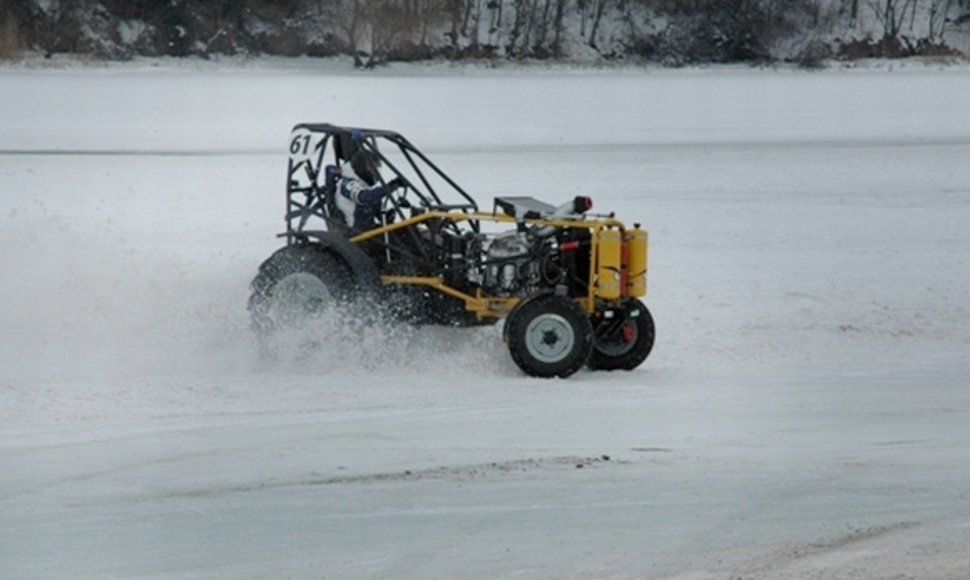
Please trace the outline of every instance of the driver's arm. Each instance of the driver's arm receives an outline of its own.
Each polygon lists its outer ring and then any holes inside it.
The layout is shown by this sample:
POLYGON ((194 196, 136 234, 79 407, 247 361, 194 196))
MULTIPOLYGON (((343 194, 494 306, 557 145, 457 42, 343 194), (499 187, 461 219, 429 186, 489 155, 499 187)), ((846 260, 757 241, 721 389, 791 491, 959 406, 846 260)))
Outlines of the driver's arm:
POLYGON ((386 196, 395 190, 397 187, 398 180, 393 180, 386 185, 382 184, 378 184, 370 187, 366 187, 358 180, 349 180, 343 184, 341 193, 346 197, 358 204, 369 205, 376 205, 386 196))

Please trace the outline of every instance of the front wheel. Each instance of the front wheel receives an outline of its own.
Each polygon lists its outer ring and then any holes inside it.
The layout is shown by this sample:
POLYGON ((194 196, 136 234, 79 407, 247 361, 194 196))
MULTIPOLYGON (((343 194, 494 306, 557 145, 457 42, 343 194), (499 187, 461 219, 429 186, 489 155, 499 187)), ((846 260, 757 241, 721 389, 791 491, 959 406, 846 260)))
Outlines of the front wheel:
POLYGON ((579 370, 589 358, 593 344, 593 329, 588 317, 575 303, 567 298, 558 296, 542 296, 527 301, 516 308, 507 318, 505 333, 510 354, 517 365, 529 375, 539 377, 567 377, 579 370))
POLYGON ((599 370, 631 370, 638 367, 649 355, 653 347, 655 339, 655 327, 653 319, 647 307, 639 300, 634 298, 627 301, 619 308, 614 308, 596 316, 596 337, 592 355, 590 359, 590 367, 599 370))

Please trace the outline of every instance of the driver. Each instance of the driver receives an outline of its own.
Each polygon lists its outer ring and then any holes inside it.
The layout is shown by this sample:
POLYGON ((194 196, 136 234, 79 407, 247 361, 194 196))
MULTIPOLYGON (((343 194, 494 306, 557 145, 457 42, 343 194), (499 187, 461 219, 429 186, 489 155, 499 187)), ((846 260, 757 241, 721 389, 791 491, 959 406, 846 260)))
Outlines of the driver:
POLYGON ((336 207, 342 213, 347 224, 351 226, 354 233, 369 229, 375 226, 381 207, 383 199, 405 183, 399 176, 385 185, 380 182, 378 170, 380 160, 370 152, 359 147, 349 163, 345 162, 341 164, 339 173, 336 177, 336 207))

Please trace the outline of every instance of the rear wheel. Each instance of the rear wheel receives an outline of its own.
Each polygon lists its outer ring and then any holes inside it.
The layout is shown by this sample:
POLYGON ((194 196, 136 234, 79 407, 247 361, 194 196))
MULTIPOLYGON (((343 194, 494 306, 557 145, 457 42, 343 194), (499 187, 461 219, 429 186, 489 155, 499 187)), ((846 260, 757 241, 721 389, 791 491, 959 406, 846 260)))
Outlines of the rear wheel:
POLYGON ((567 377, 581 368, 589 358, 593 343, 592 326, 586 314, 572 301, 567 298, 558 296, 543 296, 526 301, 511 312, 506 322, 505 333, 510 354, 518 366, 527 374, 538 377, 567 377))
POLYGON ((300 326, 332 309, 345 308, 353 304, 362 294, 362 289, 345 260, 328 248, 313 244, 290 246, 280 249, 261 265, 259 272, 251 284, 252 293, 248 304, 254 328, 261 333, 272 332, 283 328, 300 326))
POLYGON ((619 308, 610 309, 611 315, 602 314, 597 317, 595 342, 590 362, 590 367, 599 370, 631 370, 639 366, 650 354, 655 341, 655 328, 653 319, 647 307, 638 299, 630 299, 619 308))

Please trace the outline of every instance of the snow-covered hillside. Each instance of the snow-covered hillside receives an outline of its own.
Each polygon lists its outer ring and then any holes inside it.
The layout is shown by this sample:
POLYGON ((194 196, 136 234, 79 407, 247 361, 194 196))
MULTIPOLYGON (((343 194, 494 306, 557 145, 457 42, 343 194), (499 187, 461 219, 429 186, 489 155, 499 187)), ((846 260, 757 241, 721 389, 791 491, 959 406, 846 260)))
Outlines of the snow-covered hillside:
POLYGON ((970 312, 965 299, 970 289, 970 112, 957 97, 970 91, 966 68, 838 70, 815 73, 734 69, 659 71, 392 67, 374 76, 299 61, 232 68, 151 62, 99 68, 0 68, 0 456, 0 577, 623 578, 963 578, 970 569, 970 416, 970 312), (656 350, 641 368, 629 373, 580 373, 567 380, 529 380, 510 362, 496 329, 413 329, 390 324, 361 331, 324 321, 319 353, 263 360, 247 328, 247 287, 259 263, 280 244, 287 135, 292 124, 308 120, 393 128, 403 132, 484 203, 497 194, 528 194, 553 201, 590 193, 598 207, 651 230, 650 294, 646 297, 659 326, 656 350))
POLYGON ((675 3, 664 0, 455 0, 447 2, 421 2, 409 0, 291 0, 283 3, 267 0, 209 3, 175 0, 159 3, 116 0, 9 0, 0 7, 0 59, 11 58, 25 50, 46 54, 67 53, 121 61, 136 56, 297 55, 322 56, 343 55, 365 67, 389 61, 488 59, 502 60, 645 61, 680 66, 684 64, 787 61, 814 67, 831 57, 839 59, 966 56, 970 50, 970 2, 963 0, 714 0, 675 3))

